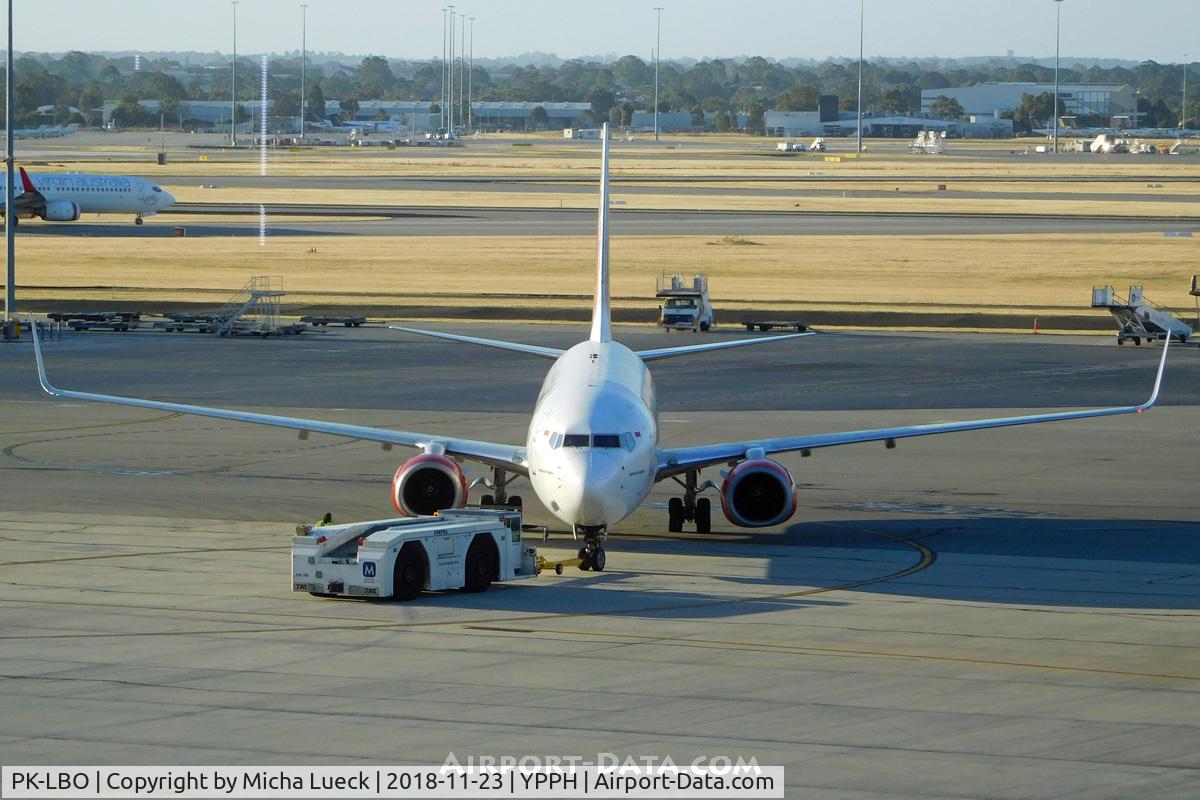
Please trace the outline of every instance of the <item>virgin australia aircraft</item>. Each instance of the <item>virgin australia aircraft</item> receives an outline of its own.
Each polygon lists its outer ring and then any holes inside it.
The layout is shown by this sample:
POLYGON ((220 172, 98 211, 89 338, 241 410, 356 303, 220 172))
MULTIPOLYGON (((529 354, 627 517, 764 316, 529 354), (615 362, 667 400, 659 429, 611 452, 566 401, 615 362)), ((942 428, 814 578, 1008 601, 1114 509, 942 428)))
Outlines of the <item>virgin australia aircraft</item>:
POLYGON ((726 348, 779 342, 812 334, 802 333, 633 352, 611 338, 608 230, 608 129, 603 135, 594 308, 589 339, 565 350, 401 327, 403 331, 554 359, 536 403, 524 445, 508 445, 427 434, 58 389, 48 382, 35 327, 34 344, 41 386, 52 395, 241 421, 327 434, 413 447, 424 451, 401 464, 392 481, 392 502, 401 513, 417 515, 465 505, 470 487, 458 462, 465 459, 486 464, 492 475, 478 481, 495 493, 482 497, 483 504, 522 505, 519 497, 506 495, 509 482, 526 476, 541 503, 586 540, 580 554, 582 569, 604 569, 603 536, 642 504, 656 482, 673 478, 684 491, 669 501, 668 530, 680 532, 685 521, 693 521, 699 533, 710 531, 711 502, 700 493, 718 487, 723 513, 734 526, 763 527, 786 522, 797 509, 797 490, 790 472, 769 455, 861 442, 885 441, 890 448, 896 439, 971 430, 1143 412, 1155 403, 1165 367, 1165 346, 1150 399, 1139 405, 822 434, 797 435, 678 448, 660 447, 656 396, 646 362, 726 348), (702 469, 724 464, 730 466, 721 484, 697 484, 702 469))
MULTIPOLYGON (((11 205, 15 219, 36 217, 49 221, 76 221, 85 213, 132 214, 137 225, 143 224, 143 217, 150 216, 173 205, 176 199, 156 184, 143 178, 77 173, 30 174, 20 167, 21 189, 19 194, 14 186, 11 205)), ((7 216, 10 204, 0 204, 0 216, 7 216)))

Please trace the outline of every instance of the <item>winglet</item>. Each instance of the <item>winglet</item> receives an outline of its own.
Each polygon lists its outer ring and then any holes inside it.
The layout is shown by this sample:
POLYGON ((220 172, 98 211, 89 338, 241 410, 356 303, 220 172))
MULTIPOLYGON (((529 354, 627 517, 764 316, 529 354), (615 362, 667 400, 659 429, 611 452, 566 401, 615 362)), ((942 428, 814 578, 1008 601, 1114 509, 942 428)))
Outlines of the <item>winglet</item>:
POLYGON ((612 340, 611 327, 608 223, 609 209, 608 163, 609 159, 609 133, 608 122, 601 126, 602 156, 598 222, 596 279, 592 325, 589 339, 594 342, 608 342, 612 340))
POLYGON ((43 358, 40 346, 37 326, 32 316, 28 316, 27 319, 32 338, 39 379, 40 384, 44 391, 53 396, 61 396, 62 392, 51 384, 48 380, 45 370, 43 358))
POLYGON ((24 167, 18 167, 21 178, 24 192, 35 193, 37 190, 24 167))
POLYGON ((1164 342, 1163 350, 1154 386, 1150 397, 1147 402, 1138 407, 1138 413, 1142 413, 1155 405, 1157 401, 1165 370, 1165 366, 1171 337, 1169 334, 1164 342))

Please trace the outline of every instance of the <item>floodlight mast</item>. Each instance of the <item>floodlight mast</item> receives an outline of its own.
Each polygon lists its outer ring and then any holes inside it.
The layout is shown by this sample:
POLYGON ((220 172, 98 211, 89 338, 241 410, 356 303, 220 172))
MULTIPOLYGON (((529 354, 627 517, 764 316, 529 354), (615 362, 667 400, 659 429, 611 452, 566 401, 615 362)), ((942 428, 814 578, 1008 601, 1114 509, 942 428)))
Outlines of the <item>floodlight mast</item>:
POLYGON ((231 76, 231 130, 230 145, 236 147, 236 72, 237 54, 236 45, 237 23, 237 7, 240 0, 232 0, 233 12, 233 50, 231 76))
POLYGON ((1064 0, 1054 0, 1056 9, 1056 44, 1055 67, 1055 84, 1053 104, 1053 152, 1057 153, 1059 149, 1059 98, 1060 94, 1059 81, 1060 41, 1061 13, 1061 4, 1064 0))
POLYGON ((653 113, 655 142, 659 141, 660 136, 659 117, 659 68, 661 45, 661 14, 664 7, 654 7, 657 16, 656 29, 656 45, 654 53, 654 104, 653 113))
POLYGON ((309 4, 301 4, 302 14, 302 49, 301 72, 301 98, 300 135, 302 142, 304 138, 306 121, 305 69, 306 65, 306 12, 309 4))
POLYGON ((863 116, 863 70, 864 38, 865 0, 860 0, 860 49, 858 67, 857 129, 857 152, 861 153, 863 149, 863 134, 862 130, 863 116))
MULTIPOLYGON (((14 175, 13 171, 14 143, 13 108, 14 104, 13 71, 14 67, 13 48, 13 0, 8 0, 7 17, 7 45, 5 83, 6 161, 5 172, 5 205, 10 207, 14 192, 14 175)), ((5 219, 6 273, 4 338, 9 342, 15 339, 15 237, 16 218, 11 208, 7 208, 5 219)))

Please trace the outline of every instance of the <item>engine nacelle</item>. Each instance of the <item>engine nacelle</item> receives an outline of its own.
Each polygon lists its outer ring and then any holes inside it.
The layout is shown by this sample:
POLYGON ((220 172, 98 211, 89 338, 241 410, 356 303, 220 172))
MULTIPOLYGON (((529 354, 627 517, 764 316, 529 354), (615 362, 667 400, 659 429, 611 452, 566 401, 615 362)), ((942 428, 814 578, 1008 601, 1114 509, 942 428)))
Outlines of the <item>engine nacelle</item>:
POLYGON ((80 207, 75 203, 70 201, 55 201, 47 203, 43 219, 49 221, 75 221, 79 219, 81 215, 80 207))
POLYGON ((409 459, 395 473, 392 484, 392 502, 397 511, 408 516, 428 515, 440 510, 462 507, 466 502, 468 495, 468 486, 465 474, 453 459, 445 455, 423 454, 409 459))
POLYGON ((722 512, 730 522, 741 527, 766 527, 784 522, 793 516, 797 507, 797 497, 795 483, 789 471, 777 462, 767 459, 756 459, 742 462, 728 472, 721 489, 722 512))

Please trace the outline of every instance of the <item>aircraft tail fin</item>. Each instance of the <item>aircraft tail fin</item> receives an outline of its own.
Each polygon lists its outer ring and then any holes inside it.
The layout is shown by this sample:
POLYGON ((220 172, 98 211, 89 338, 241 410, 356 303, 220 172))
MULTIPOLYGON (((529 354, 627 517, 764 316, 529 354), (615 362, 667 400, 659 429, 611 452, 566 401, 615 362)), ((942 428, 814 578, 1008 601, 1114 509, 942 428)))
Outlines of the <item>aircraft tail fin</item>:
POLYGON ((24 191, 31 193, 36 192, 36 189, 24 167, 18 167, 24 191))
POLYGON ((609 209, 609 185, 608 181, 609 161, 609 128, 607 122, 601 126, 602 154, 597 240, 596 280, 592 324, 589 339, 594 342, 612 342, 611 325, 611 303, 609 261, 609 236, 608 231, 609 209))

